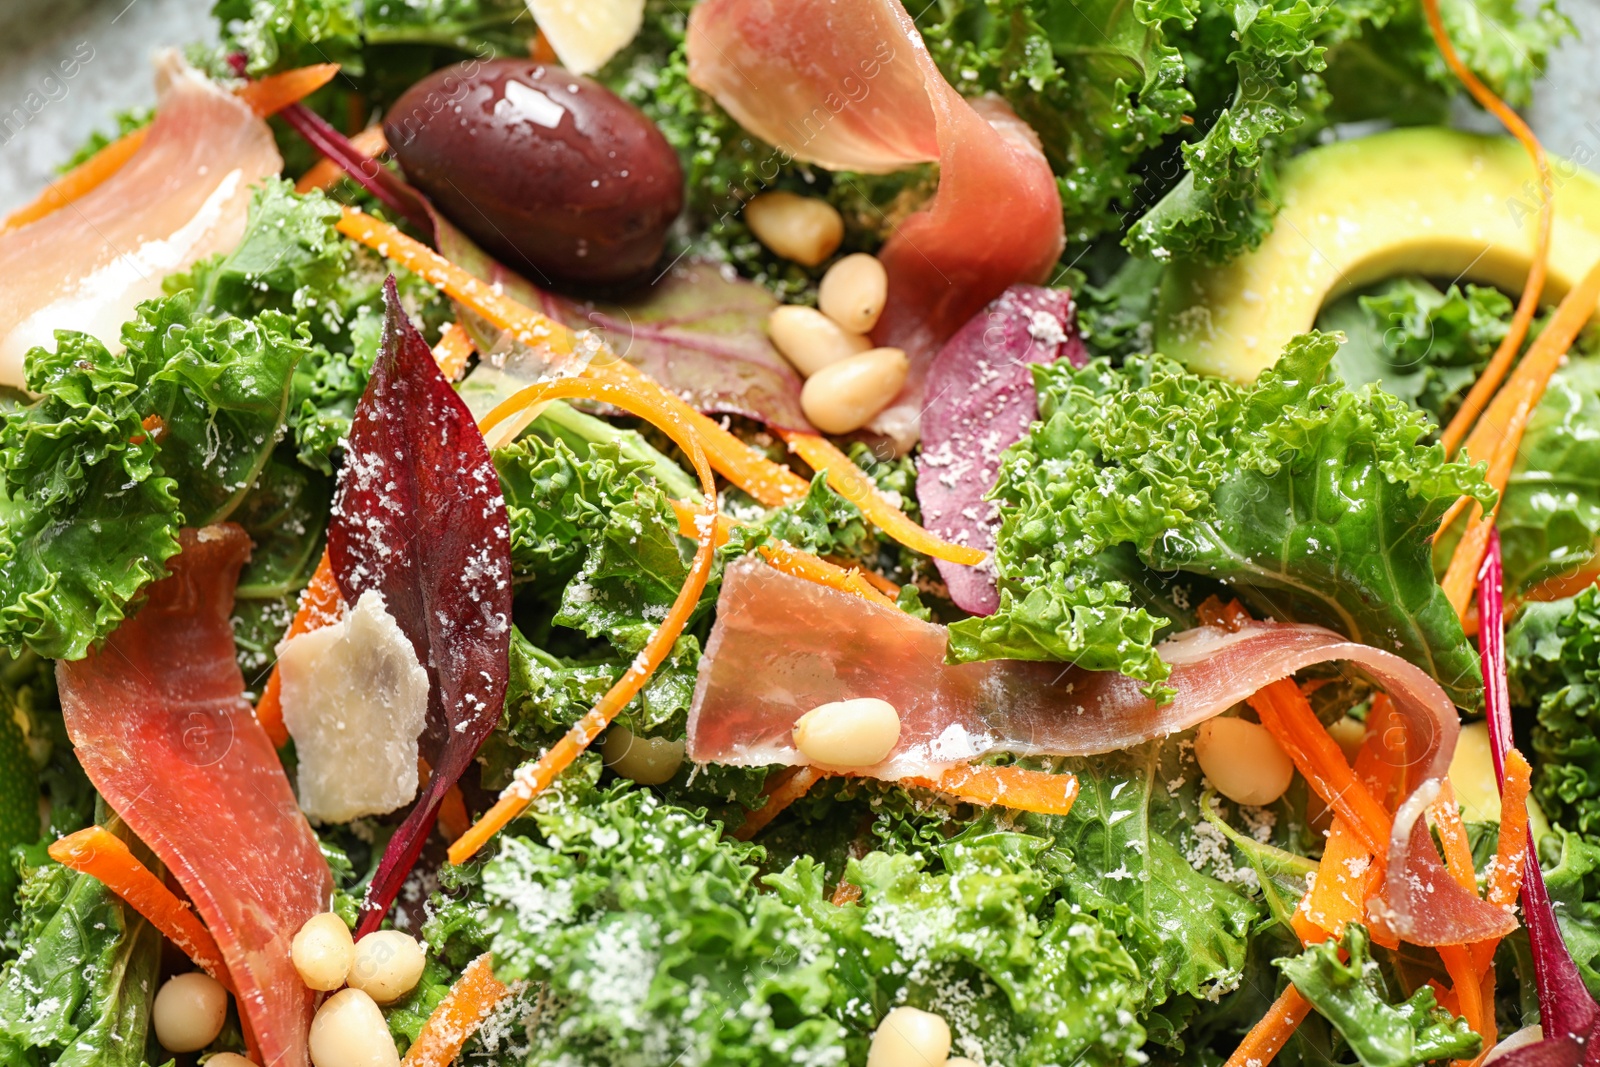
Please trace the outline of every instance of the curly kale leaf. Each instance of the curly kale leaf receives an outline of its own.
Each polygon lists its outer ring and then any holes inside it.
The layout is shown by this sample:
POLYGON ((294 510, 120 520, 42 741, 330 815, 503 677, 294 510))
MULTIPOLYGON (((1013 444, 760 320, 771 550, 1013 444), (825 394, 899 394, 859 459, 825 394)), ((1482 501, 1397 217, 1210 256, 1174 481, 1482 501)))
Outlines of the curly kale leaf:
POLYGON ((27 950, 0 970, 0 1062, 59 1067, 140 1067, 144 1062, 162 946, 161 934, 95 878, 71 871, 49 859, 42 844, 15 853, 21 877, 19 936, 27 950))
POLYGON ((883 1013, 901 1002, 940 1012, 951 1022, 957 1051, 992 1062, 1080 1062, 1087 1067, 1131 1065, 1143 1035, 1134 1017, 1144 995, 1138 970, 1110 932, 1060 898, 1051 866, 1038 862, 1051 845, 1046 838, 987 830, 950 840, 939 856, 872 853, 849 864, 845 877, 862 892, 857 903, 838 906, 820 864, 801 858, 781 874, 760 878, 761 849, 728 839, 700 813, 664 803, 650 791, 622 786, 599 790, 566 781, 534 806, 529 832, 510 835, 481 871, 481 896, 440 908, 428 938, 453 950, 490 948, 501 978, 549 982, 549 994, 530 1034, 545 1063, 561 1058, 599 1062, 686 1060, 762 1064, 861 1062, 883 1013))
POLYGON ((125 352, 114 355, 90 335, 60 331, 55 352, 35 348, 26 358, 27 386, 40 399, 8 414, 0 431, 0 637, 12 650, 27 646, 49 658, 79 658, 121 620, 144 585, 164 574, 163 563, 176 552, 178 527, 227 519, 257 478, 282 429, 293 371, 312 346, 290 318, 268 311, 251 320, 209 318, 197 312, 192 293, 141 303, 134 320, 122 327, 125 352))
POLYGON ((1507 636, 1508 671, 1515 700, 1536 707, 1533 745, 1538 760, 1533 792, 1548 815, 1585 835, 1600 832, 1600 670, 1600 589, 1592 588, 1567 601, 1526 604, 1507 636))
POLYGON ((1276 964, 1314 1008, 1334 1025, 1364 1067, 1420 1067, 1428 1062, 1471 1058, 1481 1049, 1482 1040, 1464 1020, 1437 1006, 1432 986, 1424 984, 1408 999, 1395 1003, 1378 963, 1371 957, 1367 932, 1360 924, 1350 923, 1342 939, 1309 946, 1298 956, 1278 959, 1276 964), (1341 949, 1349 958, 1341 961, 1341 949))
MULTIPOLYGON (((1591 995, 1600 996, 1600 842, 1576 833, 1558 831, 1560 844, 1559 861, 1554 868, 1545 872, 1546 885, 1555 910, 1562 937, 1591 995)), ((1552 839, 1547 836, 1543 843, 1547 846, 1552 839)))
POLYGON ((1003 601, 996 615, 952 624, 950 652, 957 661, 1002 657, 1064 660, 1160 683, 1168 672, 1150 643, 1166 620, 1135 600, 1132 585, 1108 573, 1100 556, 1114 546, 1129 545, 1143 565, 1163 574, 1179 571, 1224 582, 1259 610, 1273 616, 1324 622, 1354 639, 1394 651, 1430 671, 1464 704, 1476 701, 1477 662, 1432 571, 1428 538, 1443 511, 1461 494, 1493 501, 1476 469, 1445 462, 1440 446, 1422 444, 1432 427, 1425 416, 1375 388, 1352 391, 1326 375, 1338 342, 1315 332, 1293 340, 1278 364, 1249 387, 1195 375, 1163 357, 1133 358, 1118 369, 1101 360, 1078 370, 1058 364, 1037 368, 1041 421, 1007 453, 995 492, 1003 516, 995 556, 1003 601))

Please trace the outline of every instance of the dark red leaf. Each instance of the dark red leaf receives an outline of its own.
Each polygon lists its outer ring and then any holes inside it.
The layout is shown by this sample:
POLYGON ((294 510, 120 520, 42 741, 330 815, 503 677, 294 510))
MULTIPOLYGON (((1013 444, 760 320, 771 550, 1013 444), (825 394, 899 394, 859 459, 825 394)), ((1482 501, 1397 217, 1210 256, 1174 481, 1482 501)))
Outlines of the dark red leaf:
POLYGON ((428 717, 420 748, 434 771, 414 809, 390 841, 363 906, 361 932, 376 928, 410 871, 434 823, 443 795, 465 770, 501 714, 507 680, 511 598, 508 521, 498 479, 486 445, 467 408, 437 368, 428 345, 402 311, 392 276, 385 285, 386 320, 379 356, 353 420, 329 530, 329 556, 345 602, 355 604, 366 590, 379 591, 431 678, 428 717))
MULTIPOLYGON (((1595 1030, 1600 1024, 1600 1008, 1589 994, 1561 934, 1537 859, 1536 844, 1530 827, 1521 901, 1533 956, 1540 1009, 1546 1040, 1509 1054, 1522 1067, 1570 1067, 1583 1061, 1585 1040, 1594 1049, 1595 1030)), ((1478 596, 1480 649, 1486 694, 1486 715, 1497 778, 1504 787, 1503 758, 1513 743, 1504 649, 1503 574, 1498 533, 1493 531, 1479 576, 1478 596)))
MULTIPOLYGON (((1084 365, 1088 354, 1076 327, 1073 301, 1069 291, 1014 284, 963 326, 947 342, 929 367, 921 422, 923 449, 919 458, 917 491, 926 528, 949 541, 993 551, 998 520, 994 503, 983 499, 994 486, 1004 450, 1022 438, 1038 413, 1030 366, 1067 358, 1075 367, 1084 365)), ((936 560, 954 603, 977 616, 993 614, 999 603, 992 565, 965 566, 936 560)))

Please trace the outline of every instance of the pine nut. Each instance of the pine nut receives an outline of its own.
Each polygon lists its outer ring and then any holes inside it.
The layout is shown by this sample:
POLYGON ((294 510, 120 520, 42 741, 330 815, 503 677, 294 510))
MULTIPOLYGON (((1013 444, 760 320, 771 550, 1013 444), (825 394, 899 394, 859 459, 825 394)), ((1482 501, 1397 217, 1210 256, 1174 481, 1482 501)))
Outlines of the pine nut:
POLYGON ((802 715, 793 727, 794 743, 801 753, 812 762, 842 768, 866 767, 879 763, 889 755, 899 738, 901 724, 896 709, 886 701, 874 698, 858 698, 823 704, 802 715))
POLYGON ((875 1031, 868 1052, 867 1067, 939 1067, 947 1062, 951 1045, 951 1036, 948 1024, 940 1015, 905 1006, 889 1010, 875 1031))
POLYGON ((333 991, 344 985, 355 956, 355 947, 350 930, 341 918, 331 913, 323 913, 309 918, 291 942, 291 959, 306 986, 316 991, 333 991))
POLYGON ((683 761, 685 748, 685 741, 662 738, 639 737, 619 724, 613 724, 607 730, 601 754, 606 765, 619 775, 643 785, 657 785, 667 782, 676 774, 683 761))
POLYGON ((779 256, 810 267, 818 266, 837 250, 843 238, 843 221, 838 211, 824 200, 779 191, 758 195, 744 207, 744 218, 751 231, 763 245, 779 256))
POLYGON ((858 334, 866 334, 875 326, 883 310, 887 295, 887 274, 882 264, 876 257, 863 253, 856 253, 844 257, 830 267, 821 280, 818 292, 818 302, 820 310, 848 331, 858 334))
POLYGON ((420 979, 425 966, 425 954, 416 939, 400 931, 388 930, 368 934, 355 945, 355 954, 346 979, 350 987, 364 992, 380 1005, 390 1003, 410 992, 420 979))
POLYGON ((345 989, 331 996, 317 1012, 312 1022, 309 1037, 309 1051, 314 1067, 398 1067, 400 1059, 381 1011, 371 997, 357 989, 345 989))
POLYGON ((1293 763, 1264 726, 1235 717, 1218 717, 1201 724, 1195 740, 1195 755, 1203 772, 1218 792, 1236 803, 1252 806, 1269 804, 1282 796, 1290 784, 1294 771, 1293 763))
POLYGON ((1348 761, 1353 765, 1366 738, 1366 724, 1347 715, 1327 727, 1327 732, 1339 746, 1348 761))
POLYGON ((801 405, 806 416, 816 427, 829 434, 845 434, 861 428, 890 403, 903 387, 909 370, 909 361, 902 349, 883 347, 854 355, 825 367, 809 378, 802 390, 801 405))
POLYGON ((769 316, 768 331, 775 346, 803 376, 808 378, 822 369, 849 356, 871 350, 872 344, 868 338, 847 331, 818 310, 806 306, 792 305, 775 308, 769 316))
POLYGON ((257 1067, 252 1061, 241 1055, 230 1052, 223 1052, 211 1056, 205 1062, 205 1067, 257 1067))
POLYGON ((220 983, 205 973, 197 971, 175 976, 162 985, 155 998, 152 1010, 152 1020, 158 1041, 168 1052, 183 1053, 199 1051, 215 1041, 222 1029, 227 1014, 228 994, 220 983))

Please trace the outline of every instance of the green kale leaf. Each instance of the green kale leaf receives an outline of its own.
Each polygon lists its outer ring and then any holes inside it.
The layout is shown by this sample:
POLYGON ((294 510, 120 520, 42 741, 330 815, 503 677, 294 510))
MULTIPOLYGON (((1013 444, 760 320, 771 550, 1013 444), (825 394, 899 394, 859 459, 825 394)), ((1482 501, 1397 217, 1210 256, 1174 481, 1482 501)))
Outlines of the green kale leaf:
POLYGON ((579 567, 589 544, 604 530, 614 509, 633 500, 644 487, 647 464, 624 456, 616 442, 594 444, 583 460, 563 440, 550 441, 531 433, 509 446, 496 450, 493 458, 500 477, 510 522, 513 572, 517 582, 569 578, 579 567))
MULTIPOLYGON (((1545 873, 1546 886, 1554 906, 1562 937, 1591 995, 1600 996, 1600 842, 1576 833, 1559 831, 1559 862, 1545 873)), ((1548 846, 1553 839, 1547 836, 1541 844, 1548 846)))
POLYGON ((1515 702, 1537 708, 1532 746, 1538 759, 1533 793, 1548 816, 1585 835, 1600 832, 1600 690, 1600 589, 1591 588, 1573 599, 1548 603, 1526 604, 1507 636, 1507 669, 1515 702))
POLYGON ((1493 501, 1477 470, 1444 461, 1441 448, 1422 444, 1431 427, 1425 416, 1373 387, 1354 392, 1327 376, 1337 339, 1313 333, 1293 340, 1278 364, 1249 387, 1195 375, 1162 356, 1131 358, 1119 369, 1102 360, 1079 370, 1059 364, 1035 369, 1042 421, 1006 453, 996 490, 1002 518, 995 556, 1002 598, 996 615, 953 623, 949 653, 956 662, 1001 657, 1064 660, 1160 683, 1168 672, 1150 642, 1167 620, 1139 602, 1132 584, 1109 572, 1101 556, 1114 546, 1130 545, 1143 565, 1165 575, 1177 571, 1223 582, 1265 615, 1325 623, 1357 640, 1401 654, 1438 677, 1457 701, 1470 706, 1478 699, 1477 662, 1432 571, 1428 539, 1443 511, 1461 494, 1493 501))
POLYGON ((60 331, 55 352, 35 348, 26 358, 27 386, 40 399, 7 415, 0 432, 0 640, 12 650, 27 646, 48 657, 77 659, 119 622, 144 585, 164 574, 163 562, 176 552, 178 527, 220 521, 233 512, 265 464, 282 428, 294 368, 312 347, 288 316, 266 311, 252 320, 210 318, 196 311, 192 293, 141 303, 136 318, 122 328, 125 352, 114 355, 90 335, 60 331))
POLYGON ((1472 1058, 1482 1047, 1482 1039, 1471 1030, 1465 1019, 1454 1016, 1437 1005, 1432 987, 1424 984, 1408 999, 1395 1003, 1379 966, 1370 955, 1368 934, 1360 924, 1350 923, 1341 941, 1329 941, 1307 947, 1299 956, 1278 959, 1277 965, 1315 1009, 1332 1023, 1365 1067, 1416 1067, 1434 1061, 1472 1058), (1349 960, 1340 960, 1341 948, 1349 960))
POLYGON ((0 1063, 61 1067, 140 1067, 145 1058, 151 1005, 158 975, 162 940, 158 932, 95 878, 71 871, 49 859, 42 843, 18 853, 22 878, 20 938, 26 948, 0 971, 0 1063))

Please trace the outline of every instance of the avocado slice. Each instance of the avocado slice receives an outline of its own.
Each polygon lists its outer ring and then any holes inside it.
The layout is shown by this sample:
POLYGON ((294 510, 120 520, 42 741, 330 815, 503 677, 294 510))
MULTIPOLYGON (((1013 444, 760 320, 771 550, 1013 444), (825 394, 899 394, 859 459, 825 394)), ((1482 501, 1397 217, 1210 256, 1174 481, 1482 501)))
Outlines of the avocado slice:
MULTIPOLYGON (((1258 248, 1219 268, 1177 261, 1164 272, 1156 313, 1155 348, 1197 371, 1247 382, 1276 361, 1291 336, 1310 330, 1323 303, 1390 276, 1406 272, 1494 284, 1514 293, 1523 286, 1535 242, 1539 192, 1532 163, 1516 140, 1420 126, 1314 148, 1291 161, 1281 174, 1280 210, 1273 230, 1258 248)), ((1571 161, 1550 157, 1556 192, 1546 300, 1557 301, 1600 257, 1600 177, 1571 161)))

